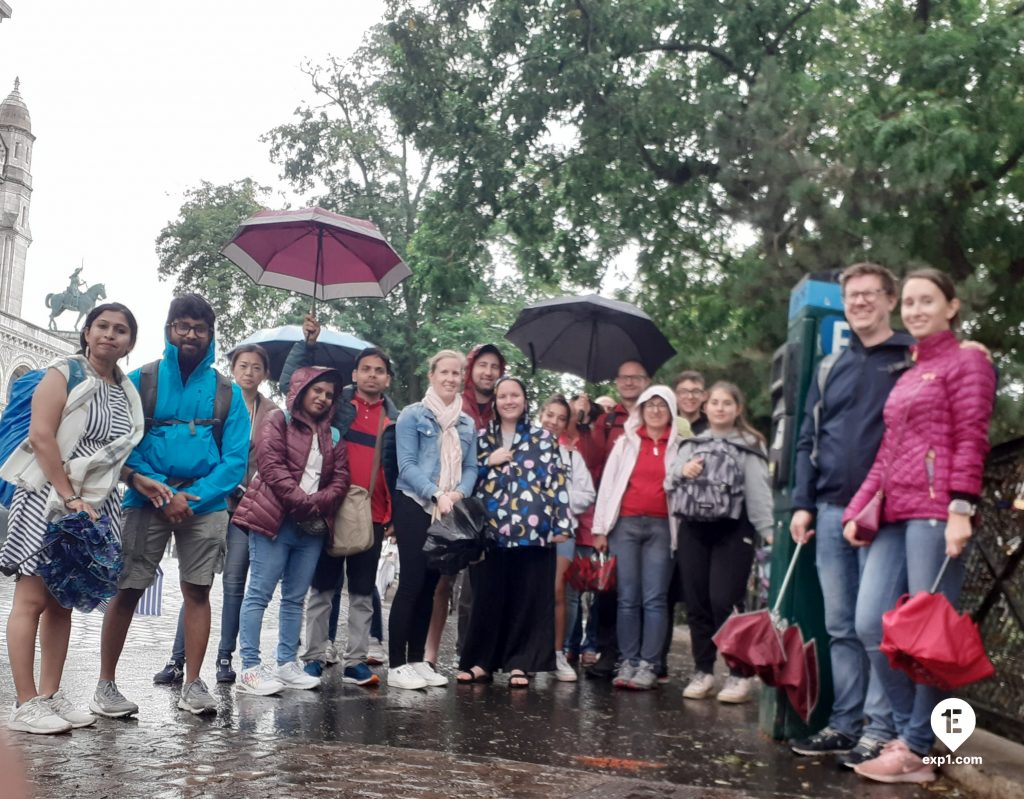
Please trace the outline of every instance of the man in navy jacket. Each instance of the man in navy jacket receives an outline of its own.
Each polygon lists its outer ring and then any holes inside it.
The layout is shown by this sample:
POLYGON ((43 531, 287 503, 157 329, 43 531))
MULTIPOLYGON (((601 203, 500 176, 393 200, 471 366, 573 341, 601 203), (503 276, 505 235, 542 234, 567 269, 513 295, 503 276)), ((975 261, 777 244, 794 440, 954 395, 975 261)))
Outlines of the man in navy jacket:
POLYGON ((908 333, 893 331, 889 319, 898 302, 896 278, 884 266, 861 262, 845 269, 840 277, 846 318, 852 333, 850 346, 833 362, 825 377, 823 393, 819 389, 822 375, 818 371, 808 393, 805 416, 798 443, 791 534, 799 544, 817 534, 816 563, 824 599, 826 628, 830 636, 830 651, 835 699, 827 727, 814 735, 791 743, 794 752, 802 755, 841 754, 843 765, 851 767, 876 756, 894 735, 889 703, 876 677, 872 675, 867 655, 855 631, 855 614, 857 595, 866 550, 853 548, 843 540, 841 520, 845 506, 860 487, 874 460, 884 432, 883 410, 887 398, 907 361, 909 346, 915 342, 908 333))

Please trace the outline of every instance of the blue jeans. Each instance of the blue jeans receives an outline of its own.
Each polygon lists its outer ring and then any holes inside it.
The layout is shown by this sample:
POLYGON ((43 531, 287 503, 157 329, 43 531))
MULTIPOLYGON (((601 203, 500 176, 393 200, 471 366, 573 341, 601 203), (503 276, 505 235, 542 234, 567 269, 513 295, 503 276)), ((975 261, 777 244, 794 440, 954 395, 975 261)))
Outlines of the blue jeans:
MULTIPOLYGON (((884 526, 868 549, 856 610, 856 629, 891 705, 893 723, 896 734, 915 753, 926 754, 934 742, 930 719, 932 708, 948 694, 935 687, 913 683, 904 672, 892 669, 885 654, 879 651, 882 635, 882 614, 893 608, 901 595, 930 590, 945 558, 944 522, 937 520, 912 520, 884 526)), ((963 582, 963 556, 952 560, 938 588, 955 605, 963 582)))
POLYGON ((277 657, 277 665, 296 661, 305 596, 311 584, 324 541, 323 536, 309 535, 301 531, 291 518, 286 518, 275 540, 254 532, 249 535, 250 577, 240 611, 240 649, 243 668, 249 668, 260 664, 260 637, 264 613, 279 582, 281 587, 277 657))
POLYGON ((609 537, 609 549, 617 559, 617 638, 622 659, 636 665, 642 660, 653 665, 659 663, 668 623, 667 596, 673 563, 671 555, 671 538, 668 519, 638 516, 634 517, 620 517, 609 537))
POLYGON ((249 535, 233 524, 229 524, 227 539, 227 547, 222 578, 223 597, 220 638, 218 649, 218 659, 230 658, 235 649, 239 628, 240 611, 245 591, 246 581, 249 569, 249 535))
POLYGON ((855 620, 858 592, 868 549, 851 547, 842 537, 842 522, 843 506, 823 503, 818 506, 816 522, 816 564, 824 601, 825 626, 830 637, 830 655, 834 696, 833 708, 828 723, 830 727, 854 739, 862 736, 881 741, 888 741, 895 737, 890 705, 881 682, 873 670, 863 644, 857 634, 855 620))

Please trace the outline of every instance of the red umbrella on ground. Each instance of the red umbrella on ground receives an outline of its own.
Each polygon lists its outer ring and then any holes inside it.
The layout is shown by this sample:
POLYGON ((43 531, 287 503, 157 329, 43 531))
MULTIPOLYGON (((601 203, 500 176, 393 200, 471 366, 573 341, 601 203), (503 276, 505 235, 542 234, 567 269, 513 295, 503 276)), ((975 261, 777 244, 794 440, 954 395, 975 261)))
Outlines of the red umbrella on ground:
POLYGON ((317 207, 285 211, 261 211, 244 221, 221 252, 259 284, 294 291, 322 301, 350 297, 384 297, 412 273, 373 223, 341 215, 317 207))
POLYGON ((907 593, 899 599, 895 608, 885 613, 882 618, 883 635, 880 650, 886 654, 892 666, 907 673, 914 682, 933 685, 948 691, 992 676, 996 671, 986 653, 977 627, 968 614, 959 615, 944 595, 936 593, 942 577, 950 561, 947 557, 930 591, 918 593, 911 598, 907 593))
POLYGON ((723 624, 713 637, 717 649, 731 669, 749 677, 756 674, 771 685, 778 668, 786 664, 786 654, 780 620, 778 614, 784 596, 790 582, 803 544, 797 544, 772 611, 762 610, 743 613, 734 612, 723 624))

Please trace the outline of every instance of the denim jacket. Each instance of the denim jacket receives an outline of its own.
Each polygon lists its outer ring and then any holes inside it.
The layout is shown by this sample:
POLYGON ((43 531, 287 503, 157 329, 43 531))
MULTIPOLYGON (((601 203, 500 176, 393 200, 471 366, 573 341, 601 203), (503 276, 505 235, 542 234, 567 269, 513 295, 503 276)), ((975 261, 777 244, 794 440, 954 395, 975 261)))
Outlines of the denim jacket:
MULTIPOLYGON (((440 474, 439 440, 441 429, 433 414, 420 401, 405 407, 400 414, 396 426, 396 443, 399 473, 396 488, 415 497, 421 504, 428 505, 439 488, 437 484, 440 474)), ((461 412, 457 426, 462 449, 462 477, 458 487, 464 496, 472 495, 477 477, 477 437, 474 421, 466 414, 461 412)))

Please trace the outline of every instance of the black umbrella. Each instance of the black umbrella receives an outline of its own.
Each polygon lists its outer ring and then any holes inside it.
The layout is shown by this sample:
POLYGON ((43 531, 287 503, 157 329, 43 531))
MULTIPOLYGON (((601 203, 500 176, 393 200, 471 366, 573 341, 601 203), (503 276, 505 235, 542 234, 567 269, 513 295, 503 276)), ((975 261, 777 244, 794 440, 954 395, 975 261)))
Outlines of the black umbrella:
POLYGON ((524 308, 505 337, 529 357, 534 369, 539 368, 578 375, 591 382, 600 382, 614 378, 623 362, 633 360, 641 362, 650 375, 677 353, 650 317, 631 304, 594 295, 586 295, 546 300, 524 308))
MULTIPOLYGON (((355 365, 355 358, 364 349, 375 346, 348 333, 338 332, 324 328, 319 335, 312 365, 337 369, 345 378, 349 378, 355 365)), ((270 359, 268 376, 275 380, 279 380, 287 357, 294 344, 305 339, 301 325, 287 325, 276 328, 259 330, 242 341, 228 353, 229 357, 238 347, 249 344, 258 344, 266 350, 270 359)))

